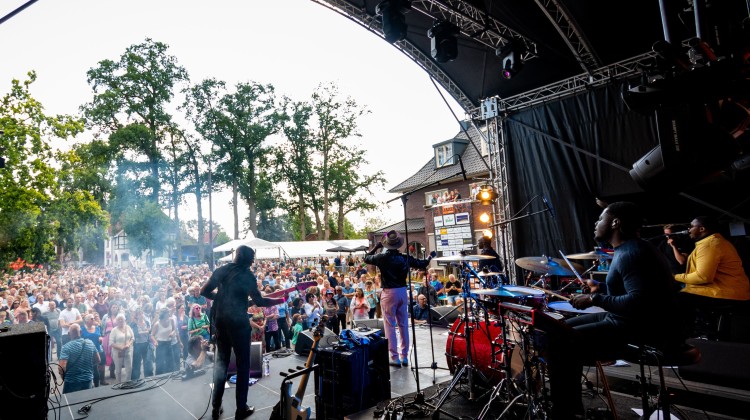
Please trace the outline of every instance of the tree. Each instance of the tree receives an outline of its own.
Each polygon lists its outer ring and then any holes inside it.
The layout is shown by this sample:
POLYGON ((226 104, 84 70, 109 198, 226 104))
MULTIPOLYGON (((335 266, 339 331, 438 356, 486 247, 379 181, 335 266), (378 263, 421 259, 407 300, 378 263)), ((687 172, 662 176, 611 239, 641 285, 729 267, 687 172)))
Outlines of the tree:
POLYGON ((313 136, 315 147, 320 159, 318 163, 318 171, 322 188, 323 232, 319 231, 320 239, 328 240, 330 233, 328 226, 332 187, 332 175, 331 167, 337 156, 344 156, 352 151, 343 141, 352 137, 360 137, 357 124, 359 118, 369 112, 366 108, 360 107, 354 99, 347 97, 343 101, 338 98, 338 88, 333 84, 319 86, 312 96, 312 108, 317 121, 317 126, 313 136))
POLYGON ((135 256, 140 258, 146 250, 153 254, 164 250, 171 244, 171 240, 170 236, 176 232, 175 226, 172 220, 163 212, 158 204, 150 200, 144 200, 127 210, 123 215, 123 228, 128 236, 128 242, 131 253, 135 256))
POLYGON ((29 72, 27 81, 12 80, 10 91, 3 96, 0 102, 0 129, 4 133, 0 137, 0 143, 6 163, 5 168, 0 170, 0 261, 6 263, 21 258, 32 263, 48 263, 54 259, 55 224, 67 222, 54 219, 55 215, 50 210, 62 196, 53 164, 53 152, 50 146, 52 139, 68 139, 83 131, 83 123, 80 119, 64 115, 52 116, 45 114, 43 105, 32 97, 29 90, 30 86, 36 79, 35 72, 29 72))
POLYGON ((281 142, 273 148, 272 152, 275 181, 286 186, 289 199, 284 201, 283 197, 287 194, 278 194, 280 206, 286 210, 291 215, 295 215, 295 236, 303 241, 307 235, 308 217, 307 212, 309 200, 316 196, 319 189, 319 183, 315 181, 313 155, 314 150, 309 123, 312 115, 312 108, 307 102, 294 102, 285 96, 281 107, 284 111, 285 118, 281 129, 284 136, 281 142))
POLYGON ((330 170, 332 191, 331 199, 337 204, 337 225, 338 239, 344 239, 344 224, 346 215, 354 211, 364 212, 368 210, 374 210, 378 204, 372 200, 373 193, 372 189, 376 186, 382 186, 386 183, 381 170, 372 175, 361 175, 361 166, 367 163, 365 159, 363 150, 351 151, 348 155, 339 157, 331 166, 330 170))
POLYGON ((175 57, 167 53, 168 45, 147 38, 143 43, 132 45, 122 54, 117 62, 106 59, 99 62, 97 67, 87 71, 87 79, 94 93, 93 101, 81 107, 90 125, 98 127, 101 132, 110 134, 110 139, 122 150, 131 154, 127 157, 137 162, 140 157, 145 157, 149 175, 145 185, 151 189, 150 199, 158 203, 160 190, 159 168, 161 156, 163 134, 168 131, 172 117, 167 108, 174 95, 174 90, 177 85, 188 81, 188 75, 185 69, 179 65, 175 57))

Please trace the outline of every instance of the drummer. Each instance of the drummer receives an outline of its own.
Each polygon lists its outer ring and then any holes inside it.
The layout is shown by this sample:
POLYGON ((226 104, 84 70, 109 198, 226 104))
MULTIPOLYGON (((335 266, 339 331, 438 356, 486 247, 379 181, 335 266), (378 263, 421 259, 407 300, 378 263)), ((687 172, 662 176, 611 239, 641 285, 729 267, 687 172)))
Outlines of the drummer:
POLYGON ((492 248, 492 243, 491 239, 485 236, 482 236, 477 243, 480 255, 492 256, 494 259, 485 259, 479 260, 478 267, 478 271, 496 272, 500 272, 504 269, 498 253, 492 248))
POLYGON ((584 416, 581 398, 581 376, 583 363, 601 360, 613 360, 624 357, 629 344, 647 344, 662 349, 673 344, 670 331, 674 295, 671 288, 672 276, 666 259, 654 246, 639 238, 643 220, 640 211, 634 203, 618 202, 609 205, 602 213, 595 226, 595 241, 602 243, 610 243, 616 250, 604 284, 592 284, 591 293, 574 296, 569 302, 575 309, 585 309, 595 305, 608 312, 586 314, 565 321, 574 328, 574 333, 564 337, 561 333, 551 332, 548 359, 553 406, 551 418, 572 418, 571 413, 584 416))

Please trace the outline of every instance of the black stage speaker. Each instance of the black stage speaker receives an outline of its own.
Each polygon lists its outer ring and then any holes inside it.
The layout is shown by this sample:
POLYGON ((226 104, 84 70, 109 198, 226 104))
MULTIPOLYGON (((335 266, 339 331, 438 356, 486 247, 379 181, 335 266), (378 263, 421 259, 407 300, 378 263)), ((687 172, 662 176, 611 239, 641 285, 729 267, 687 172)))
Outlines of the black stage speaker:
POLYGON ((361 327, 364 327, 372 329, 378 329, 383 330, 384 328, 383 323, 384 325, 383 319, 370 319, 353 321, 355 330, 361 327))
MULTIPOLYGON (((298 338, 295 347, 295 352, 300 355, 307 356, 312 346, 313 340, 314 339, 313 330, 303 330, 298 334, 298 338)), ((327 328, 324 328, 324 333, 320 340, 319 345, 321 347, 328 347, 338 341, 338 337, 334 332, 327 328)))
MULTIPOLYGON (((35 322, 27 324, 14 324, 0 327, 0 360, 4 361, 0 374, 0 419, 5 420, 25 418, 34 420, 47 418, 47 362, 48 340, 44 323, 35 322)), ((60 374, 55 370, 56 375, 60 374)))
POLYGON ((318 347, 315 363, 320 366, 315 375, 316 393, 319 397, 316 407, 316 418, 323 419, 342 419, 346 416, 376 405, 377 403, 391 398, 390 373, 388 362, 388 341, 373 334, 369 345, 349 349, 336 347, 318 347))
POLYGON ((701 353, 701 359, 698 364, 678 367, 680 376, 689 380, 744 389, 750 389, 750 360, 747 356, 750 352, 750 344, 730 342, 724 342, 695 339, 688 339, 687 343, 697 347, 701 353))
POLYGON ((440 326, 447 327, 453 324, 459 315, 459 306, 430 306, 430 314, 431 322, 433 326, 440 326))
MULTIPOLYGON (((250 346, 250 364, 249 373, 251 378, 259 378, 263 376, 262 355, 262 343, 258 342, 252 342, 250 346)), ((233 349, 231 352, 230 361, 227 368, 227 377, 237 374, 236 358, 233 349)))

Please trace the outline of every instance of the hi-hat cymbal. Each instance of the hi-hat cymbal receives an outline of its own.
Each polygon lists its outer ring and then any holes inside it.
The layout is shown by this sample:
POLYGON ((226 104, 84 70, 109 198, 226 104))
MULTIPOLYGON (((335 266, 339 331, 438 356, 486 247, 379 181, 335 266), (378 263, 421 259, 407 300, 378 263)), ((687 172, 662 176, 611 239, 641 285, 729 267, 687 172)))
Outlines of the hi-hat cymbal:
POLYGON ((567 258, 572 259, 588 259, 592 260, 605 259, 611 259, 614 257, 610 254, 605 252, 597 251, 592 251, 590 252, 582 253, 566 255, 567 258))
POLYGON ((486 272, 480 271, 477 273, 479 277, 496 276, 502 275, 502 273, 500 272, 486 272))
MULTIPOLYGON (((534 257, 526 257, 520 258, 515 261, 517 265, 527 270, 534 272, 554 275, 573 276, 574 274, 565 261, 561 259, 540 256, 538 257, 534 257)), ((584 269, 580 264, 572 263, 575 269, 580 272, 584 271, 584 269)))
POLYGON ((450 256, 437 257, 432 259, 434 261, 454 262, 465 261, 477 261, 489 259, 493 259, 493 256, 483 255, 454 255, 450 256))

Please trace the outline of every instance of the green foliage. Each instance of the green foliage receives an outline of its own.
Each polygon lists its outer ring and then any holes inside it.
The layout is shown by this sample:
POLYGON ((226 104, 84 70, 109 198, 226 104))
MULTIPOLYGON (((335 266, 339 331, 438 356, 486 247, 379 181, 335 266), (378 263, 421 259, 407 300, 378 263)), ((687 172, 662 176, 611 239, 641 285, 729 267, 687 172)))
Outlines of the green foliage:
POLYGON ((128 242, 132 255, 140 258, 147 249, 156 253, 163 251, 171 244, 170 235, 177 232, 172 221, 161 209, 159 205, 149 200, 140 202, 133 206, 128 208, 123 215, 123 228, 128 236, 128 242))

